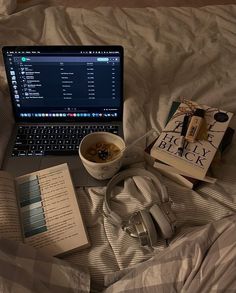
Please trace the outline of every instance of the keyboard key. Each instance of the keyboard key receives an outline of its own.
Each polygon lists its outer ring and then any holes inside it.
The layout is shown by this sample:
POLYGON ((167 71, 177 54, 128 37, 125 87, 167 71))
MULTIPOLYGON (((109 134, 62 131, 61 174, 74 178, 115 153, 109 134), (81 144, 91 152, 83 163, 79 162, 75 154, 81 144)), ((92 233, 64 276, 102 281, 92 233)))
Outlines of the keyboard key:
POLYGON ((29 150, 29 145, 15 145, 14 148, 14 150, 23 151, 29 150))
POLYGON ((43 151, 35 151, 35 155, 37 156, 41 156, 45 154, 44 153, 43 151))
POLYGON ((27 135, 26 135, 21 134, 17 135, 16 139, 17 141, 20 140, 26 140, 27 139, 27 135))
POLYGON ((27 144, 27 140, 17 140, 15 144, 18 145, 26 145, 27 144))
POLYGON ((56 150, 54 151, 45 151, 44 155, 55 155, 59 156, 74 155, 78 153, 78 152, 74 150, 56 150))

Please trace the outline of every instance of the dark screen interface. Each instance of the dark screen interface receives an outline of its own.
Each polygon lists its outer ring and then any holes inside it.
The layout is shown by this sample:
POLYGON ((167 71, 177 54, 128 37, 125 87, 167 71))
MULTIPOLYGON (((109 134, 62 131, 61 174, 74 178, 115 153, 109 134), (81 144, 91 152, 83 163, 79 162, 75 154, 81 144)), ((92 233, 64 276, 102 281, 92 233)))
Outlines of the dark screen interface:
POLYGON ((59 117, 76 118, 81 117, 85 118, 108 117, 118 117, 121 105, 121 76, 120 53, 114 50, 110 51, 81 51, 76 54, 72 52, 64 53, 46 53, 35 50, 25 51, 7 51, 5 60, 8 79, 9 84, 17 117, 44 117, 48 118, 59 117))

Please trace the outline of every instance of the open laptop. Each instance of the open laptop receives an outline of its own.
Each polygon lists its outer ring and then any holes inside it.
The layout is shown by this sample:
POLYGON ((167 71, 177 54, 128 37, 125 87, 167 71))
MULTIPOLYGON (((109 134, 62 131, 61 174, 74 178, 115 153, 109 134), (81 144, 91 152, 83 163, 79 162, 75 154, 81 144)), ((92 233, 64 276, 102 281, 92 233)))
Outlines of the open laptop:
POLYGON ((106 184, 92 178, 84 168, 78 154, 79 143, 86 134, 96 131, 108 131, 123 136, 122 124, 123 108, 123 48, 118 46, 11 46, 2 49, 15 119, 16 124, 10 140, 3 168, 17 176, 66 162, 69 166, 75 186, 97 186, 106 184))

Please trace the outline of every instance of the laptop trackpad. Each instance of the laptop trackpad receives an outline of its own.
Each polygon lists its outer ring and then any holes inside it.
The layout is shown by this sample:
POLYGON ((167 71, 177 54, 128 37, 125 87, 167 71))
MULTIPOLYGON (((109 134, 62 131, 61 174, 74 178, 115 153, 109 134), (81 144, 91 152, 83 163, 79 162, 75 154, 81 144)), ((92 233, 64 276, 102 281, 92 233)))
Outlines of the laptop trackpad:
POLYGON ((37 171, 40 169, 40 165, 42 157, 40 156, 38 157, 34 157, 34 159, 31 158, 33 157, 12 157, 8 158, 8 159, 4 165, 4 169, 14 176, 20 176, 33 172, 37 171))
POLYGON ((79 157, 80 156, 47 156, 42 158, 40 168, 41 169, 47 168, 53 166, 60 164, 67 163, 71 174, 74 186, 75 187, 83 187, 83 186, 87 187, 106 186, 108 182, 108 180, 102 180, 104 181, 94 179, 93 177, 89 175, 89 174, 84 167, 79 157))

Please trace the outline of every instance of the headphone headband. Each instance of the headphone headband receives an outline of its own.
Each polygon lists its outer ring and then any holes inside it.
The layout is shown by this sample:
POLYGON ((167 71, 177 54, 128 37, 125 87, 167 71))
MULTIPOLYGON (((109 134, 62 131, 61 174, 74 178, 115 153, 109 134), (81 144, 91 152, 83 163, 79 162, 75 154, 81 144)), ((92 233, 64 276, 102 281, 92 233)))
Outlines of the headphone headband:
POLYGON ((123 226, 123 221, 120 216, 113 211, 112 210, 110 206, 110 200, 112 195, 112 191, 115 186, 120 182, 126 179, 127 178, 135 176, 141 176, 150 178, 152 180, 156 187, 160 192, 160 197, 158 191, 156 194, 158 201, 162 203, 169 202, 169 198, 165 187, 160 181, 159 178, 152 173, 144 169, 138 168, 131 168, 120 172, 113 177, 109 182, 107 186, 105 196, 104 202, 105 212, 106 210, 105 215, 109 220, 112 223, 117 226, 123 226))

